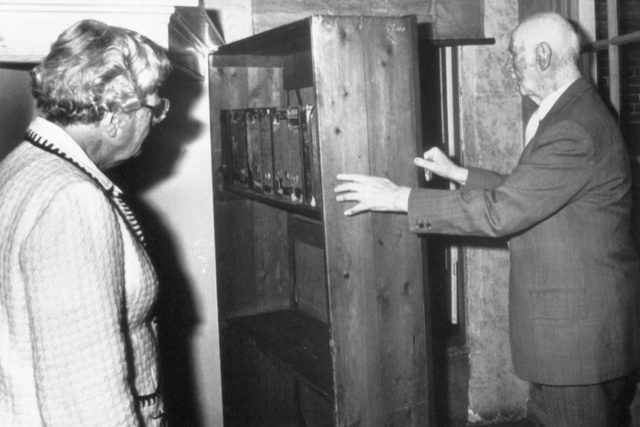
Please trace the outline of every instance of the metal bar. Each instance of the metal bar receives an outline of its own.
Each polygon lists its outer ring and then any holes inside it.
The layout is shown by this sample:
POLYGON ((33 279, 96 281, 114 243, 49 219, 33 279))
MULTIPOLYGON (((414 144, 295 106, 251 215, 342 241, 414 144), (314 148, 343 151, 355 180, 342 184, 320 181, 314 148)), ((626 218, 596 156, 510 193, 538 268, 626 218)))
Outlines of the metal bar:
MULTIPOLYGON (((620 109, 620 68, 619 47, 610 43, 609 48, 609 93, 611 105, 619 115, 620 109)), ((608 36, 610 40, 618 36, 618 17, 617 13, 618 7, 618 0, 611 0, 607 2, 607 18, 608 36)))

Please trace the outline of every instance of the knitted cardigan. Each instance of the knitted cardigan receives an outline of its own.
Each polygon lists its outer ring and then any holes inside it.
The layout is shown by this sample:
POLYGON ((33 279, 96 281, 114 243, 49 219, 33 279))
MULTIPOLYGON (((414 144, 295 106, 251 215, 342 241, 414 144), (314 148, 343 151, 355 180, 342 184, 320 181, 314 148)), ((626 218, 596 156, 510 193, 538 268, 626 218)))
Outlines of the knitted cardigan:
POLYGON ((162 401, 158 395, 156 330, 150 312, 157 293, 157 278, 144 248, 124 217, 105 193, 113 184, 96 167, 73 140, 60 128, 42 119, 37 119, 31 124, 30 133, 48 142, 65 156, 57 155, 27 141, 21 143, 0 165, 0 426, 158 426, 162 424, 162 401))

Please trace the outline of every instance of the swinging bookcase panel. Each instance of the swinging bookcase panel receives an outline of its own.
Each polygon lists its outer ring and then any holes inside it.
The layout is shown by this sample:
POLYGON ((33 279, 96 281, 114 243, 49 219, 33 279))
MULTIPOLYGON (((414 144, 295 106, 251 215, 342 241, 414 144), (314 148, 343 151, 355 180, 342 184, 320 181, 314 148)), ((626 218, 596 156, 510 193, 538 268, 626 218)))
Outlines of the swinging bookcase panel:
POLYGON ((428 382, 421 243, 408 229, 405 215, 366 213, 349 219, 342 214, 346 207, 336 202, 333 190, 338 172, 350 172, 384 176, 401 185, 417 186, 417 174, 410 161, 420 152, 420 99, 417 64, 417 29, 415 16, 396 17, 326 16, 320 14, 222 46, 210 59, 210 91, 215 192, 215 213, 225 421, 230 425, 304 425, 429 426, 428 382))

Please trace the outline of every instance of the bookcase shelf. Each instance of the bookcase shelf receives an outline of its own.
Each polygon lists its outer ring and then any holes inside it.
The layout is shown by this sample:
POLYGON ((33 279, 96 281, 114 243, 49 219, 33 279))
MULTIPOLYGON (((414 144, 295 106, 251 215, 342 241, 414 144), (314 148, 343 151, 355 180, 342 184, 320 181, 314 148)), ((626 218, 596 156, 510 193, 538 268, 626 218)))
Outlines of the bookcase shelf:
POLYGON ((234 329, 234 333, 242 336, 255 342, 262 352, 280 362, 321 394, 328 400, 333 400, 334 396, 331 361, 329 328, 327 324, 298 310, 282 310, 250 316, 246 316, 233 319, 229 321, 230 328, 234 329))

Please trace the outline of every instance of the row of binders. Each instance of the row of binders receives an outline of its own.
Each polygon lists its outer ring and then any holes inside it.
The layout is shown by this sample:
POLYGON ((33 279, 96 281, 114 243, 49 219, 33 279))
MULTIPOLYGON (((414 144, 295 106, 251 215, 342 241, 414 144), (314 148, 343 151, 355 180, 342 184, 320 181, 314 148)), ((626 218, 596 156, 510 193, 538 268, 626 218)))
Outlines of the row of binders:
POLYGON ((246 191, 278 199, 287 203, 300 204, 315 208, 321 204, 320 154, 316 128, 315 107, 311 105, 221 110, 222 162, 222 172, 225 185, 241 191, 246 191))

